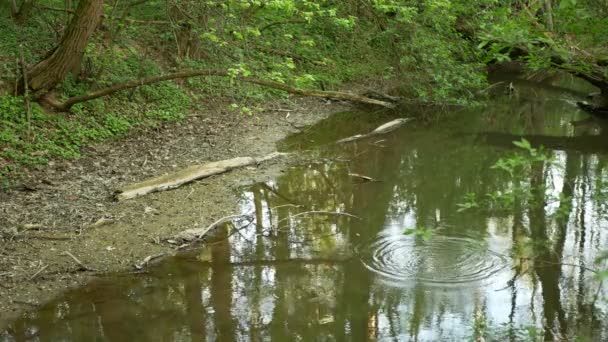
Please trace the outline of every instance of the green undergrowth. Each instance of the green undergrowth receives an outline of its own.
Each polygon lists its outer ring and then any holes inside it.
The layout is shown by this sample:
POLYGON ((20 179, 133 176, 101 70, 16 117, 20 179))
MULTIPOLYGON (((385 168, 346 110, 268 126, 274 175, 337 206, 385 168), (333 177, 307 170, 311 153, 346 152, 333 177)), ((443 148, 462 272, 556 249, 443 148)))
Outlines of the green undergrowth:
MULTIPOLYGON (((183 119, 194 111, 204 111, 206 102, 221 100, 229 104, 226 109, 252 116, 261 108, 264 101, 286 97, 286 93, 250 84, 244 84, 225 78, 191 78, 174 82, 164 82, 121 92, 111 96, 75 105, 69 113, 57 113, 45 110, 33 100, 30 104, 29 118, 25 98, 6 93, 0 96, 0 187, 5 187, 29 170, 43 167, 52 159, 72 159, 81 157, 81 148, 87 144, 123 137, 134 130, 148 129, 183 119)), ((327 61, 311 70, 288 58, 266 55, 257 51, 241 57, 242 63, 211 63, 207 61, 183 60, 177 65, 161 55, 153 56, 142 53, 144 44, 148 44, 147 49, 153 49, 152 41, 137 41, 129 38, 123 40, 110 50, 103 50, 101 39, 90 44, 80 75, 70 77, 55 91, 60 99, 83 94, 90 90, 130 80, 183 69, 234 68, 235 64, 256 71, 256 76, 277 80, 293 79, 296 86, 330 89, 335 89, 343 82, 370 77, 376 77, 381 71, 362 63, 358 65, 342 60, 327 61), (268 65, 272 65, 272 71, 265 71, 268 65), (326 69, 340 70, 330 73, 326 69)), ((3 46, 8 47, 0 55, 0 59, 7 61, 14 60, 19 53, 16 36, 10 25, 0 20, 0 34, 3 46)), ((3 78, 8 79, 14 78, 18 72, 18 65, 5 62, 3 78)), ((22 45, 29 64, 42 52, 29 49, 30 45, 22 45)), ((240 48, 221 52, 235 56, 244 53, 240 48)), ((26 35, 39 34, 34 30, 26 35)))
MULTIPOLYGON (((401 93, 430 103, 471 104, 474 90, 485 87, 485 75, 471 44, 463 44, 451 23, 441 19, 434 5, 394 15, 394 7, 377 7, 381 21, 353 17, 351 5, 345 3, 336 5, 303 2, 297 12, 282 2, 272 1, 254 14, 245 7, 225 7, 202 3, 192 6, 190 16, 205 16, 204 25, 193 23, 190 35, 197 44, 185 56, 177 38, 181 26, 134 24, 119 20, 121 9, 107 8, 103 23, 91 39, 80 67, 55 90, 55 96, 60 100, 126 81, 187 69, 225 69, 235 77, 199 77, 147 85, 76 105, 67 113, 47 112, 32 100, 28 117, 25 98, 11 95, 11 86, 19 76, 21 55, 28 66, 35 64, 58 42, 69 18, 61 11, 36 11, 25 25, 16 25, 8 16, 0 15, 0 79, 6 90, 0 96, 0 177, 4 183, 29 169, 42 167, 54 158, 79 158, 82 147, 88 144, 122 137, 136 130, 148 129, 183 119, 194 111, 203 112, 212 103, 223 103, 228 110, 254 117, 264 102, 287 97, 285 93, 236 80, 236 76, 248 76, 282 82, 296 87, 325 90, 338 90, 346 83, 388 82, 399 85, 401 93), (241 20, 240 13, 248 13, 247 22, 241 20)), ((133 8, 128 17, 142 21, 167 21, 164 2, 148 1, 133 8)), ((48 7, 62 8, 65 2, 57 0, 43 0, 48 7)), ((7 3, 0 3, 0 12, 8 13, 7 3)))

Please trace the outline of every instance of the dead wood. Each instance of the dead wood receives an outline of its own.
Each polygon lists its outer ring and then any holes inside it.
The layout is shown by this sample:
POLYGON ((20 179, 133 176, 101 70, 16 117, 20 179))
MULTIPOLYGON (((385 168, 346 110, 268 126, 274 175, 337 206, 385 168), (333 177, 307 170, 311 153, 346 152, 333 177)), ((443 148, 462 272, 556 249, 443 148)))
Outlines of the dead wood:
POLYGON ((358 219, 361 220, 361 218, 355 215, 349 213, 343 212, 322 211, 305 211, 307 212, 303 212, 295 214, 290 216, 289 219, 293 219, 293 218, 305 215, 312 215, 317 214, 326 215, 345 216, 358 219))
MULTIPOLYGON (((58 101, 51 96, 47 96, 43 100, 58 111, 68 111, 73 105, 109 95, 125 90, 169 80, 196 77, 206 77, 213 76, 230 77, 234 76, 227 70, 206 69, 208 70, 196 70, 184 71, 163 75, 144 78, 110 86, 105 88, 82 95, 69 98, 63 102, 58 101)), ((394 108, 396 104, 389 102, 375 99, 347 92, 329 91, 325 91, 297 88, 279 82, 251 77, 238 76, 233 79, 240 81, 255 84, 302 96, 316 97, 382 106, 389 108, 394 108)))
POLYGON ((30 277, 29 280, 32 281, 39 275, 49 267, 49 265, 45 265, 30 277))
POLYGON ((351 177, 360 179, 365 182, 377 182, 379 181, 371 177, 355 173, 349 173, 347 174, 351 177))
POLYGON ((217 220, 208 226, 201 228, 195 228, 186 230, 179 233, 173 238, 180 241, 186 241, 190 242, 202 239, 208 232, 216 227, 233 220, 239 218, 243 217, 248 215, 242 215, 239 214, 235 215, 231 215, 223 217, 217 220))
POLYGON ((214 175, 224 173, 233 169, 263 162, 285 155, 284 153, 275 152, 262 157, 241 157, 198 165, 192 166, 185 169, 130 185, 118 190, 115 198, 120 201, 134 198, 154 192, 164 191, 177 188, 185 184, 214 175))
POLYGON ((141 270, 146 267, 154 260, 158 259, 167 255, 169 253, 159 253, 161 254, 154 255, 150 255, 143 259, 141 263, 135 264, 134 266, 137 270, 141 270))
POLYGON ((387 133, 392 131, 400 127, 406 123, 412 120, 412 118, 399 118, 386 123, 378 127, 369 133, 365 134, 360 134, 338 140, 336 143, 338 144, 356 141, 373 136, 387 133))
POLYGON ((69 256, 75 263, 79 265, 79 270, 84 271, 96 271, 96 270, 86 266, 75 256, 70 252, 69 251, 65 251, 61 254, 64 255, 69 256))

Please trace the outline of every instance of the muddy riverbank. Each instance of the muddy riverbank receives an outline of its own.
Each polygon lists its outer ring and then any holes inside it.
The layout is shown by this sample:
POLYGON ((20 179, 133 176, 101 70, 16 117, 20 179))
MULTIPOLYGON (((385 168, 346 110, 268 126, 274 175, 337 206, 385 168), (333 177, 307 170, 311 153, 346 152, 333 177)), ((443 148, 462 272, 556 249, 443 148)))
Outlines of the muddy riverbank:
POLYGON ((234 187, 267 178, 280 173, 290 160, 284 158, 254 167, 245 168, 188 185, 174 191, 153 194, 137 199, 118 203, 112 199, 113 191, 120 186, 195 164, 241 156, 260 156, 275 150, 277 141, 338 111, 349 109, 348 104, 312 99, 300 99, 295 101, 269 103, 264 112, 251 117, 219 109, 203 113, 194 113, 184 121, 108 143, 88 148, 83 159, 72 161, 55 161, 43 170, 33 172, 23 184, 8 192, 0 193, 0 222, 2 242, 0 249, 0 326, 17 316, 21 311, 33 309, 68 288, 82 285, 92 277, 114 272, 132 271, 148 256, 174 253, 175 247, 161 240, 183 230, 207 225, 219 218, 234 213, 238 204, 234 187))

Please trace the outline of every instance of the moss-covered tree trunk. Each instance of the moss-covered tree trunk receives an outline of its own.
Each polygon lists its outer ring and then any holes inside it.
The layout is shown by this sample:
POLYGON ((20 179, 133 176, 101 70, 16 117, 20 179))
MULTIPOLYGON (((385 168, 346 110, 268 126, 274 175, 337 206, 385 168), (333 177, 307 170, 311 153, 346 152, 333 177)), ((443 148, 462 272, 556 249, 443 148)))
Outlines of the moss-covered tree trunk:
POLYGON ((90 37, 95 30, 102 15, 103 9, 103 0, 81 0, 68 27, 59 44, 47 57, 32 67, 27 73, 28 86, 34 91, 39 92, 45 92, 51 90, 64 80, 67 74, 75 69, 80 65, 85 49, 90 37))

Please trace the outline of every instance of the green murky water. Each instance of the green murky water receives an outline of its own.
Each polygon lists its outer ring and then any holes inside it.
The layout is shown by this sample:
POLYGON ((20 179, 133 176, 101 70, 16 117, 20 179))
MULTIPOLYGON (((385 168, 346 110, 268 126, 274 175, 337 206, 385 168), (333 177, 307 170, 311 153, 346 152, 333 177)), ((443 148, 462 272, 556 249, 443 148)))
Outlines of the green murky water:
POLYGON ((162 263, 148 273, 99 279, 12 323, 1 336, 1 340, 79 341, 185 341, 217 340, 336 341, 351 340, 474 341, 483 335, 486 341, 573 340, 608 341, 607 295, 593 271, 604 268, 594 260, 608 248, 607 240, 608 136, 602 135, 602 122, 570 123, 588 118, 573 105, 581 94, 563 88, 582 89, 570 78, 539 86, 517 81, 518 95, 498 98, 487 108, 462 111, 434 123, 413 122, 389 134, 338 146, 330 142, 372 129, 392 118, 389 114, 343 113, 284 141, 283 148, 308 153, 311 161, 289 169, 277 179, 243 189, 241 207, 244 217, 221 229, 202 250, 192 251, 162 263), (511 143, 522 138, 545 146, 547 159, 535 159, 511 143), (513 173, 493 167, 502 157, 520 163, 513 173), (371 183, 356 175, 372 177, 371 183))

